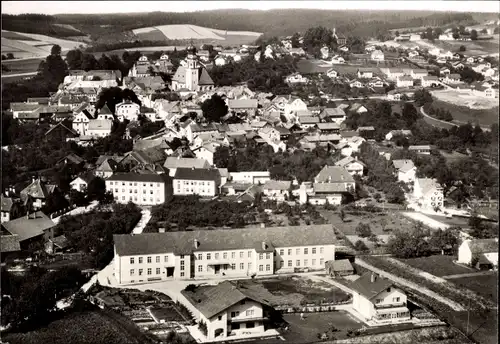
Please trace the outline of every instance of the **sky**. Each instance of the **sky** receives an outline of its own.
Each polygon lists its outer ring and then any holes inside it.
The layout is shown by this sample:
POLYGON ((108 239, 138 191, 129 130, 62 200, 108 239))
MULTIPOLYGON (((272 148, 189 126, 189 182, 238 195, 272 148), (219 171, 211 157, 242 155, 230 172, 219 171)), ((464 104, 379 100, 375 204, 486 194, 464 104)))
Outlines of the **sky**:
POLYGON ((354 9, 377 10, 424 10, 470 12, 499 12, 499 5, 497 1, 1 1, 2 13, 7 14, 37 13, 46 14, 91 13, 124 13, 162 11, 167 12, 188 12, 221 9, 239 9, 262 10, 296 8, 323 9, 354 9))

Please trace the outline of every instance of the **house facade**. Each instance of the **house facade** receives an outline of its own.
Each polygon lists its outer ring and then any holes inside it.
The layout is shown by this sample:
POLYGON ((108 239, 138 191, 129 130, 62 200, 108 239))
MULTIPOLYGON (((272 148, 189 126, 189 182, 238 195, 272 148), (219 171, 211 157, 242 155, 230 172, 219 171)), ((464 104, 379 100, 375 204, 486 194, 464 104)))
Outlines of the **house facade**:
POLYGON ((263 194, 269 199, 280 201, 282 202, 290 198, 291 182, 289 181, 285 181, 269 180, 265 182, 262 188, 263 194))
POLYGON ((115 111, 117 117, 120 122, 123 122, 125 118, 126 119, 130 121, 137 121, 141 109, 140 105, 133 102, 127 101, 125 101, 118 104, 116 104, 115 111))
POLYGON ((173 195, 197 195, 207 197, 213 197, 219 193, 219 187, 221 183, 221 179, 219 171, 216 169, 205 169, 183 168, 177 168, 173 180, 173 195))
POLYGON ((297 269, 324 270, 326 261, 335 259, 335 237, 331 225, 278 227, 225 230, 169 232, 163 233, 146 233, 135 235, 114 235, 114 271, 117 282, 122 284, 160 280, 181 279, 212 278, 218 276, 231 276, 238 277, 271 275, 282 272, 293 272, 297 269))
POLYGON ((458 258, 457 262, 475 267, 479 269, 490 268, 498 269, 498 238, 494 239, 468 239, 463 241, 458 250, 458 258))
POLYGON ((413 196, 418 202, 419 206, 425 209, 430 209, 439 208, 443 206, 443 189, 434 179, 426 178, 416 178, 414 183, 414 187, 413 196))
POLYGON ((119 203, 125 204, 131 201, 138 205, 150 206, 164 203, 168 193, 169 182, 164 175, 153 173, 132 173, 117 173, 105 180, 106 190, 112 193, 116 202, 119 203))
POLYGON ((243 172, 229 172, 229 179, 234 182, 237 182, 253 184, 263 184, 270 180, 270 171, 245 171, 243 172))
POLYGON ((414 165, 412 160, 406 159, 403 159, 399 160, 393 160, 393 164, 396 171, 397 176, 398 180, 407 183, 412 183, 415 181, 416 175, 416 168, 414 165))

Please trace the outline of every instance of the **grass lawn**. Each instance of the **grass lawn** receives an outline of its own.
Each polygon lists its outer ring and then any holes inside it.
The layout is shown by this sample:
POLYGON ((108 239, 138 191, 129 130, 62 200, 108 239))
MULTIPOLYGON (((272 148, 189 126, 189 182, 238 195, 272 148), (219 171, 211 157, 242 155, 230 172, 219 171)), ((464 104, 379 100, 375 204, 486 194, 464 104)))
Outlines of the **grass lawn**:
POLYGON ((413 267, 424 271, 436 276, 440 277, 448 275, 467 273, 475 272, 475 270, 466 268, 459 265, 453 263, 453 259, 457 259, 453 256, 441 255, 432 255, 434 256, 416 258, 406 259, 399 259, 403 262, 413 267))
POLYGON ((466 218, 454 216, 452 218, 448 218, 444 216, 441 216, 429 214, 424 215, 432 219, 451 226, 455 226, 464 227, 462 228, 468 227, 468 218, 466 218))
POLYGON ((498 301, 498 272, 489 274, 471 277, 466 277, 454 279, 450 279, 449 281, 459 285, 473 291, 482 296, 488 299, 493 300, 496 304, 498 301))
POLYGON ((435 108, 445 109, 450 111, 454 119, 453 122, 459 124, 470 122, 474 125, 477 123, 482 126, 487 127, 494 123, 499 123, 499 119, 498 114, 499 109, 498 106, 492 108, 486 109, 471 109, 465 106, 460 106, 447 102, 438 99, 434 99, 433 104, 435 108))
MULTIPOLYGON (((318 341, 318 335, 326 332, 330 341, 334 338, 339 339, 347 338, 347 331, 360 328, 364 325, 345 311, 337 311, 335 312, 307 313, 304 320, 301 319, 299 314, 287 314, 283 316, 284 320, 290 325, 288 331, 283 331, 281 336, 285 338, 285 343, 313 343, 318 341), (334 327, 339 331, 331 332, 332 327, 334 327)), ((260 344, 272 344, 283 343, 282 339, 270 339, 254 342, 260 344)))
POLYGON ((110 343, 119 344, 143 344, 142 338, 135 337, 131 335, 122 327, 105 316, 99 311, 72 312, 61 319, 51 322, 48 326, 40 328, 36 330, 24 333, 11 333, 2 337, 3 341, 13 344, 40 344, 44 343, 57 344, 77 343, 82 344, 106 344, 110 343))
POLYGON ((396 212, 387 214, 377 214, 367 213, 363 215, 352 215, 345 211, 345 223, 341 220, 337 213, 331 212, 331 216, 327 216, 327 220, 346 235, 357 235, 355 230, 359 223, 369 224, 372 232, 377 235, 385 235, 390 234, 393 229, 403 229, 412 227, 413 223, 412 221, 397 213, 396 212), (383 230, 385 225, 386 231, 383 230))
POLYGON ((34 59, 19 60, 13 59, 15 60, 6 60, 2 61, 2 65, 4 65, 9 68, 11 73, 19 73, 36 72, 38 68, 41 61, 45 59, 42 58, 32 58, 34 59))

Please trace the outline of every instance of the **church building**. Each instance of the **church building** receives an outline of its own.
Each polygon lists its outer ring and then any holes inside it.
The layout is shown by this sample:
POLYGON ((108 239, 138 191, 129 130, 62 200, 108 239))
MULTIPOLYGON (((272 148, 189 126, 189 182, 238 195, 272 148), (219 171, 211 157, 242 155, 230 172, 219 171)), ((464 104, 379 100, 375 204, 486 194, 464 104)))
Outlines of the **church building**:
POLYGON ((172 90, 177 91, 186 89, 190 91, 207 91, 214 88, 214 83, 207 71, 206 68, 201 65, 196 54, 196 50, 194 46, 190 46, 186 49, 188 53, 186 60, 185 66, 180 65, 172 79, 172 90))

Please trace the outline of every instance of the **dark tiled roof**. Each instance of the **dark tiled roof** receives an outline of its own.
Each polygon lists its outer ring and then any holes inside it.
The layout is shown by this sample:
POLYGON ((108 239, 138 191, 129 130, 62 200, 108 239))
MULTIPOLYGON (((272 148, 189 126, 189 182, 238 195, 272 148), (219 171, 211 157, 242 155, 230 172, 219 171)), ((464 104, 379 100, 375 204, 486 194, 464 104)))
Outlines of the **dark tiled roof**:
POLYGON ((19 242, 41 235, 43 235, 45 230, 49 229, 55 226, 55 223, 46 215, 42 212, 35 212, 37 213, 32 213, 28 216, 24 216, 7 222, 2 223, 2 225, 9 233, 14 234, 18 236, 19 242))
POLYGON ((174 179, 189 180, 199 180, 216 181, 220 180, 220 174, 218 169, 194 168, 181 168, 176 168, 176 172, 174 178, 174 179))
POLYGON ((132 173, 117 173, 106 179, 108 181, 117 181, 140 182, 149 182, 162 183, 166 183, 166 179, 161 175, 152 173, 148 174, 132 173))
POLYGON ((268 251, 271 247, 293 247, 306 245, 331 245, 337 242, 331 225, 313 225, 311 226, 301 226, 235 229, 227 230, 215 230, 185 231, 161 233, 145 233, 137 235, 114 235, 114 241, 117 254, 122 256, 150 254, 158 254, 168 252, 173 252, 177 254, 190 254, 196 251, 213 251, 222 250, 255 249, 262 252, 262 242, 266 243, 268 251), (198 249, 193 246, 195 238, 199 243, 198 249))
POLYGON ((3 253, 11 252, 20 251, 20 246, 19 239, 17 235, 1 235, 0 238, 0 252, 3 253))
POLYGON ((322 170, 318 174, 315 178, 315 183, 345 183, 350 182, 350 183, 354 182, 353 177, 349 174, 347 170, 341 167, 337 166, 324 166, 322 170))
POLYGON ((495 239, 477 239, 469 242, 469 246, 473 252, 482 253, 498 252, 498 241, 495 239))
POLYGON ((374 282, 371 282, 371 278, 372 274, 371 272, 367 272, 358 279, 352 283, 351 282, 350 288, 357 292, 361 295, 365 297, 369 300, 373 299, 375 297, 383 291, 392 286, 393 286, 393 282, 389 280, 377 275, 374 282))
POLYGON ((108 114, 112 115, 113 114, 107 105, 106 103, 101 109, 100 108, 99 114, 108 114))
POLYGON ((342 259, 340 260, 328 261, 326 264, 331 267, 333 271, 352 271, 354 270, 352 265, 348 259, 342 259))
POLYGON ((183 293, 193 305, 196 308, 208 319, 209 319, 230 307, 243 300, 250 299, 265 305, 269 305, 269 303, 261 298, 256 292, 243 286, 239 286, 238 282, 228 281, 224 281, 215 286, 200 288, 193 293, 183 293))

